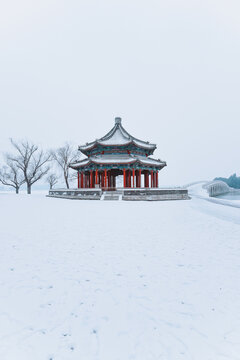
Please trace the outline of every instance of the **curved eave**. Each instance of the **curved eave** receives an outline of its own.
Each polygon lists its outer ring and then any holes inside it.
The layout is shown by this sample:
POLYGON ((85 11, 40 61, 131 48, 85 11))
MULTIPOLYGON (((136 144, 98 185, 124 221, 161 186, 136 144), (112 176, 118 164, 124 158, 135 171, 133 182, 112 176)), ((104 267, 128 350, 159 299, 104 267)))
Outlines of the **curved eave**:
POLYGON ((107 143, 97 141, 88 146, 89 147, 84 146, 80 146, 79 145, 78 150, 85 154, 86 153, 91 150, 92 150, 98 146, 98 145, 104 147, 121 147, 128 146, 133 144, 134 145, 138 148, 141 148, 147 150, 151 150, 151 151, 155 150, 157 146, 154 144, 150 144, 147 146, 137 143, 133 140, 122 144, 105 144, 107 143))
POLYGON ((161 169, 167 165, 166 162, 160 162, 156 163, 158 162, 153 163, 146 161, 144 161, 138 160, 139 163, 144 166, 149 167, 153 167, 161 169))
POLYGON ((113 161, 105 161, 107 162, 93 160, 91 159, 90 161, 90 158, 87 162, 85 159, 82 163, 70 164, 69 167, 76 170, 82 168, 83 168, 92 164, 97 165, 103 166, 114 165, 130 165, 136 163, 138 163, 144 166, 151 167, 157 167, 160 169, 161 169, 167 165, 166 162, 152 163, 147 161, 143 161, 139 159, 134 159, 126 161, 117 161, 119 162, 113 161))
POLYGON ((88 144, 89 145, 84 145, 78 146, 78 150, 82 152, 87 151, 88 151, 94 148, 97 143, 97 141, 95 141, 88 144))

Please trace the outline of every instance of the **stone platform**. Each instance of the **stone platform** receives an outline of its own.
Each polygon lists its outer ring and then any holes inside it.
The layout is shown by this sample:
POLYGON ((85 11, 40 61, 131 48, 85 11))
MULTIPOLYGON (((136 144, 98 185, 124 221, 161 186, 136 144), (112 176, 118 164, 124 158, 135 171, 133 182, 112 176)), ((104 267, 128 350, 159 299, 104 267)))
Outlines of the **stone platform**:
POLYGON ((187 189, 177 188, 172 189, 150 188, 118 188, 113 190, 107 191, 100 189, 95 188, 93 189, 53 189, 49 191, 48 197, 62 198, 66 199, 81 200, 110 200, 117 201, 121 200, 126 201, 156 201, 179 200, 185 200, 190 199, 187 189))

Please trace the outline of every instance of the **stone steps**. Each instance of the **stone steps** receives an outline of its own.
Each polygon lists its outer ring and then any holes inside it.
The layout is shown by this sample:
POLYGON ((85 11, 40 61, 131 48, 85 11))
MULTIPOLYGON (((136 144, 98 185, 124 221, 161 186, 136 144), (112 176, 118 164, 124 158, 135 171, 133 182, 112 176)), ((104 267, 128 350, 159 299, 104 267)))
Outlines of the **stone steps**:
POLYGON ((119 196, 117 195, 114 196, 110 195, 112 196, 105 195, 104 198, 104 200, 113 200, 118 201, 119 200, 119 196))
POLYGON ((118 190, 119 191, 105 191, 102 195, 101 200, 112 201, 120 201, 118 200, 122 199, 123 192, 118 190))

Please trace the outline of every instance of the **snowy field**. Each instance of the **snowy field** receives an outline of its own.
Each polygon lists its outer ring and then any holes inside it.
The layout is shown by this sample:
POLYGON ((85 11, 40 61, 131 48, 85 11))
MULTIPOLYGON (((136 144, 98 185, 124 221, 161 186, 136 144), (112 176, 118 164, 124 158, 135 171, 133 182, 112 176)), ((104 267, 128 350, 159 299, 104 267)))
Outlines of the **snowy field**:
POLYGON ((240 209, 210 202, 198 196, 189 201, 157 202, 124 202, 78 201, 48 198, 42 194, 24 195, 2 194, 0 196, 0 239, 1 243, 0 262, 0 360, 166 360, 205 360, 240 359, 240 209))

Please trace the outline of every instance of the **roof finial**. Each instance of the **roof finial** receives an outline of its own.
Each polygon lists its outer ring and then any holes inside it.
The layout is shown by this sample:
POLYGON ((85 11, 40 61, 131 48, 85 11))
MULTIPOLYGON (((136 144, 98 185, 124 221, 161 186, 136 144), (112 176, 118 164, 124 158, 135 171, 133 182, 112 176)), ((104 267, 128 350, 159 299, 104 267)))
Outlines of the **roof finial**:
POLYGON ((119 117, 115 117, 115 124, 121 124, 121 120, 123 120, 119 117))

